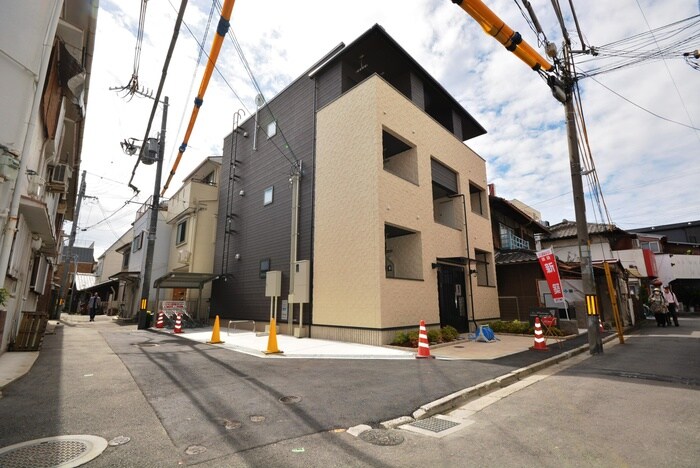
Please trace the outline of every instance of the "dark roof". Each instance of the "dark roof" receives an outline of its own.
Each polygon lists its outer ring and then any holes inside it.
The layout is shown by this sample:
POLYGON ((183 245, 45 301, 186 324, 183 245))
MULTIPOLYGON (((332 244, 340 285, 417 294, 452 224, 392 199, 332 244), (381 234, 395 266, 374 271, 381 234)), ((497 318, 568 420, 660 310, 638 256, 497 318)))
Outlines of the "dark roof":
MULTIPOLYGON (((577 227, 576 222, 564 220, 563 222, 549 227, 550 234, 547 238, 551 240, 556 239, 574 238, 577 237, 577 227)), ((589 235, 594 234, 604 235, 607 234, 624 234, 624 231, 612 224, 587 223, 589 235)))
POLYGON ((390 36, 380 24, 376 24, 348 45, 342 48, 323 63, 311 71, 310 76, 316 75, 331 65, 343 60, 355 62, 362 57, 364 67, 362 73, 368 77, 376 73, 391 82, 391 75, 405 70, 406 63, 423 80, 425 93, 432 91, 449 102, 454 112, 462 119, 463 131, 463 139, 467 140, 486 133, 486 131, 470 113, 433 77, 390 36))
POLYGON ((631 229, 628 231, 639 233, 652 233, 656 231, 665 230, 669 230, 686 228, 696 226, 700 226, 700 219, 695 221, 690 221, 681 223, 653 226, 631 229))
POLYGON ((497 251, 494 256, 496 265, 500 265, 513 264, 537 262, 538 261, 536 253, 534 251, 526 250, 507 250, 505 251, 497 251))

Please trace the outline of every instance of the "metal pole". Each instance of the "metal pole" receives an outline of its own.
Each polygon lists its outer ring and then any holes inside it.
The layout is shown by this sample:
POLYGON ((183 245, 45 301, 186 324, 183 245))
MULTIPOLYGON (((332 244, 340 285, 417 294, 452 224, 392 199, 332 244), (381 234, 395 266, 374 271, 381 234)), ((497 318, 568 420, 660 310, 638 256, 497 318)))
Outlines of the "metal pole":
POLYGON ((162 123, 159 141, 156 175, 152 200, 146 256, 143 275, 143 280, 141 292, 141 297, 137 329, 143 329, 147 328, 147 321, 148 301, 150 290, 151 277, 154 249, 157 231, 157 227, 159 208, 159 198, 163 163, 167 120, 168 102, 168 97, 164 96, 163 105, 162 123))
POLYGON ((62 255, 63 259, 63 269, 57 303, 56 304, 51 319, 56 320, 59 318, 60 311, 62 306, 65 301, 65 294, 68 272, 67 262, 69 257, 72 258, 74 245, 82 200, 85 194, 86 188, 86 173, 85 169, 82 173, 80 187, 70 234, 68 248, 67 246, 68 251, 62 255))
POLYGON ((573 91, 574 85, 569 48, 565 44, 564 49, 565 66, 563 75, 566 96, 565 103, 565 110, 572 185, 580 261, 584 295, 586 300, 587 324, 590 354, 598 354, 603 352, 603 348, 599 328, 599 310, 594 275, 591 258, 589 237, 586 216, 585 202, 583 186, 573 98, 573 91))

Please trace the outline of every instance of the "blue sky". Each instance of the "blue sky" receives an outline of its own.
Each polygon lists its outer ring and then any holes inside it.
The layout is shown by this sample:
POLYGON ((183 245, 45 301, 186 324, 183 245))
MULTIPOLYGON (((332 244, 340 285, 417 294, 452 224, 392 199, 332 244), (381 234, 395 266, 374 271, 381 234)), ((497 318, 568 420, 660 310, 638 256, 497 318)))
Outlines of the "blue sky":
MULTIPOLYGON (((542 79, 488 35, 463 10, 448 0, 321 2, 299 0, 292 2, 261 2, 237 0, 232 13, 232 29, 257 80, 268 100, 340 42, 348 43, 378 22, 484 126, 488 133, 466 143, 487 161, 487 175, 500 197, 518 199, 540 211, 544 219, 553 223, 574 218, 563 106, 554 99, 542 79)), ((589 141, 605 200, 613 222, 625 229, 700 219, 700 197, 696 189, 700 170, 700 132, 687 127, 700 127, 700 99, 696 99, 700 73, 678 58, 647 62, 580 81, 589 141)), ((108 88, 126 84, 132 75, 139 9, 138 2, 101 1, 84 140, 82 169, 87 171, 87 193, 98 198, 86 200, 81 211, 79 245, 94 243, 97 256, 116 240, 133 222, 137 205, 123 203, 135 194, 127 186, 135 160, 122 152, 118 143, 127 137, 143 138, 151 104, 146 98, 126 98, 108 88)), ((219 72, 212 77, 191 141, 166 196, 178 189, 181 181, 205 156, 220 155, 223 137, 231 130, 233 112, 242 108, 253 109, 256 92, 230 40, 225 39, 218 64, 219 72)), ((590 45, 603 46, 700 13, 695 0, 588 2, 574 1, 584 40, 590 45)), ((204 66, 195 67, 199 49, 188 29, 182 28, 163 93, 170 97, 165 172, 170 170, 188 120, 204 66)), ((176 0, 149 0, 139 70, 140 84, 152 89, 157 87, 179 4, 176 0)), ((535 48, 538 42, 513 0, 490 0, 485 3, 535 48)), ((198 40, 202 39, 211 5, 208 1, 190 0, 184 19, 198 40)), ((561 33, 549 0, 531 0, 548 40, 560 45, 561 33)), ((140 166, 133 183, 142 191, 134 200, 144 202, 152 192, 155 168, 140 166)), ((588 205, 588 222, 602 221, 596 206, 588 205)), ((570 14, 564 19, 576 46, 579 41, 570 14)), ((218 16, 216 12, 204 48, 208 54, 218 16)), ((160 113, 152 129, 160 128, 160 113)), ((698 41, 688 49, 700 48, 698 41)))

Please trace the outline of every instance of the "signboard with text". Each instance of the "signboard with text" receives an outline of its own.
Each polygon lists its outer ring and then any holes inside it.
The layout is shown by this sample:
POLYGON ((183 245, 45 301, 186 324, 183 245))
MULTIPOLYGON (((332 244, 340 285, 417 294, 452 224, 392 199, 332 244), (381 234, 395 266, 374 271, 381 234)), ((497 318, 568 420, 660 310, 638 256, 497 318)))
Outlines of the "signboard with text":
POLYGON ((554 302, 564 302, 564 295, 561 281, 558 270, 556 258, 551 249, 545 249, 547 250, 538 251, 537 256, 546 279, 554 302))

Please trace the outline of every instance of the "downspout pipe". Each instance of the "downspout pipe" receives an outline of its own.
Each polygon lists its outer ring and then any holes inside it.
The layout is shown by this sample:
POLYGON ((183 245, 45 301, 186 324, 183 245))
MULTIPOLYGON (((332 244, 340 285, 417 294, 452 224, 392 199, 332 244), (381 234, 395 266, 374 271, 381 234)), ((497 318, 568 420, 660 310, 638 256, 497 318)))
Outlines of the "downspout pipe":
POLYGON ((25 174, 30 154, 32 136, 37 123, 39 110, 49 63, 58 24, 60 18, 62 1, 56 0, 53 4, 53 10, 43 43, 42 58, 39 72, 34 78, 36 86, 20 158, 20 165, 15 183, 7 222, 5 227, 0 255, 0 288, 4 288, 12 245, 17 228, 21 195, 20 184, 21 177, 25 174))
POLYGON ((470 307, 472 315, 472 321, 475 327, 475 331, 479 328, 475 318, 473 295, 471 260, 469 244, 468 225, 467 221, 466 198, 464 194, 461 193, 457 194, 448 195, 448 198, 452 198, 461 197, 463 204, 464 226, 466 253, 467 257, 467 277, 468 291, 470 302, 470 307))

